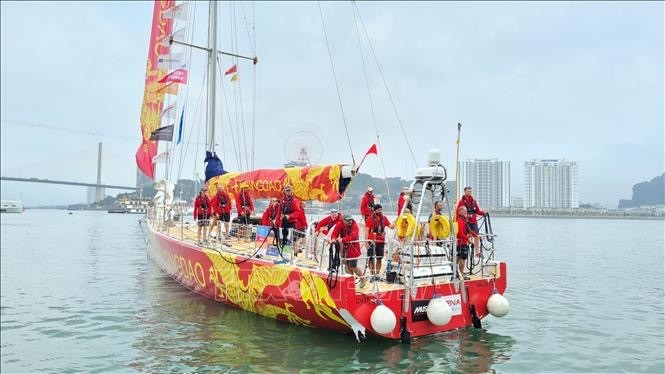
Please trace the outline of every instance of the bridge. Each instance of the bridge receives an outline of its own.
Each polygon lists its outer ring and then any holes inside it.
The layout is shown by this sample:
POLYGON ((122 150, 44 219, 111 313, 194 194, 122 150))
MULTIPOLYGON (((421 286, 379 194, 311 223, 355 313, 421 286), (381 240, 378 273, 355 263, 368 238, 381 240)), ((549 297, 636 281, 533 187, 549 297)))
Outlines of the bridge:
POLYGON ((62 181, 45 179, 33 178, 22 178, 1 176, 0 180, 23 182, 43 183, 52 184, 66 185, 77 186, 82 186, 100 188, 118 189, 125 190, 139 190, 140 188, 128 186, 123 186, 103 184, 62 181))

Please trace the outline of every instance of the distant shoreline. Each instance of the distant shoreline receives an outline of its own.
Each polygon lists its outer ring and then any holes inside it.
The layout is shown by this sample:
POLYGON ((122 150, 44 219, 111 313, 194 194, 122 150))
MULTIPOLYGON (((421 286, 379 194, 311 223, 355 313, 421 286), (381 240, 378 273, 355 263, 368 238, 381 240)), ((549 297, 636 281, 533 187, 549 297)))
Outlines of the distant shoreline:
POLYGON ((528 215, 506 214, 490 213, 492 217, 525 218, 549 218, 572 219, 616 219, 639 220, 665 220, 665 217, 647 216, 613 216, 591 215, 587 216, 569 215, 528 215))

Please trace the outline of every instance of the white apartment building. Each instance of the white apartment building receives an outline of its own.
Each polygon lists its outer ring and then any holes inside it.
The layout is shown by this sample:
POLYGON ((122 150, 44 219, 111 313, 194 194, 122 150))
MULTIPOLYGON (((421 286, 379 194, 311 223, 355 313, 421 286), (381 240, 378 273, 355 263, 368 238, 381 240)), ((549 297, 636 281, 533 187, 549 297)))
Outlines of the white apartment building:
POLYGON ((576 162, 559 159, 545 159, 535 160, 525 162, 524 173, 524 208, 579 208, 579 187, 578 168, 576 162))
MULTIPOLYGON (((510 207, 510 162, 496 159, 471 159, 460 162, 460 190, 469 185, 473 190, 473 196, 478 202, 481 209, 504 207, 510 207)), ((456 198, 459 199, 464 192, 461 190, 456 198)))

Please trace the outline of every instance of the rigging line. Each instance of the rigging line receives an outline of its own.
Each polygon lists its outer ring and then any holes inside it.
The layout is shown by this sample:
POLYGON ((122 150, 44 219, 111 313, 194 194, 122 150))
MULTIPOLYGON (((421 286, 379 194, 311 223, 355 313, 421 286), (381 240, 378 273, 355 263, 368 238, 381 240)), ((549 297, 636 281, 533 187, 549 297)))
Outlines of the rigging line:
MULTIPOLYGON (((196 123, 201 120, 201 114, 203 111, 203 101, 204 97, 203 93, 205 90, 205 74, 207 74, 207 69, 203 69, 204 73, 204 78, 201 82, 201 87, 199 91, 199 97, 197 101, 198 103, 193 110, 193 114, 191 117, 191 121, 187 121, 192 124, 189 128, 188 136, 184 146, 184 151, 181 147, 178 178, 179 180, 183 172, 181 171, 184 169, 185 157, 190 145, 192 144, 191 140, 193 132, 195 127, 198 129, 200 126, 192 126, 196 123)), ((196 156, 194 162, 194 170, 196 170, 196 156)), ((198 140, 197 142, 197 153, 198 151, 198 140)))
MULTIPOLYGON (((174 126, 174 136, 178 136, 180 128, 180 119, 184 109, 187 105, 189 96, 189 85, 185 85, 182 103, 182 106, 176 105, 177 108, 181 109, 176 111, 176 116, 174 126)), ((176 168, 176 162, 169 162, 175 159, 173 156, 175 154, 177 138, 171 141, 168 148, 167 160, 168 170, 167 176, 169 176, 172 181, 172 176, 175 172, 176 168)), ((186 63, 187 68, 191 73, 191 62, 192 50, 190 47, 187 54, 186 63)), ((189 32, 192 29, 188 30, 188 38, 190 45, 193 41, 193 32, 189 32)), ((180 166, 178 168, 177 179, 179 179, 181 172, 180 166)), ((176 103, 180 104, 180 94, 176 98, 176 103)), ((195 7, 191 17, 195 16, 195 7)), ((172 45, 168 52, 170 53, 173 47, 172 45)))
MULTIPOLYGON (((180 149, 177 176, 177 180, 181 179, 184 164, 185 152, 188 148, 189 144, 186 146, 181 146, 180 149), (183 147, 185 148, 183 152, 183 147)), ((187 106, 189 99, 190 85, 188 84, 185 91, 184 100, 181 110, 181 116, 187 106)), ((187 66, 190 72, 193 67, 191 63, 193 50, 190 47, 187 51, 187 66)), ((193 10, 191 13, 191 24, 192 26, 196 24, 196 2, 194 2, 193 10)), ((176 114, 176 119, 178 131, 178 135, 180 135, 180 118, 176 114)), ((194 32, 192 31, 189 34, 189 43, 192 45, 194 37, 194 32)), ((199 106, 202 98, 203 86, 199 92, 199 106)), ((198 106, 193 109, 196 116, 198 106)), ((173 152, 175 153, 176 144, 173 144, 173 152)), ((175 168, 175 161, 171 166, 175 168)), ((183 129, 184 127, 184 116, 183 118, 183 129)), ((208 70, 204 68, 204 72, 208 70)), ((191 135, 191 128, 190 130, 190 137, 191 135)), ((190 30, 194 29, 193 26, 190 30)), ((181 143, 182 145, 182 138, 181 143)))
POLYGON ((322 8, 320 2, 317 1, 318 6, 324 35, 331 65, 331 67, 335 84, 339 103, 342 117, 346 133, 347 140, 351 154, 354 167, 356 164, 351 143, 348 127, 344 112, 339 85, 336 76, 332 54, 326 30, 324 18, 322 8))
POLYGON ((67 132, 79 134, 84 135, 102 137, 110 138, 127 139, 134 140, 137 138, 127 136, 108 134, 101 133, 91 132, 69 128, 47 125, 36 123, 31 123, 10 119, 3 119, 2 122, 4 124, 11 124, 23 126, 27 127, 31 127, 42 128, 51 130, 67 132))
MULTIPOLYGON (((382 149, 374 107, 373 103, 368 75, 362 45, 355 8, 352 5, 352 10, 354 17, 354 24, 356 31, 360 55, 361 56, 363 71, 366 85, 372 120, 374 126, 379 149, 382 149)), ((384 180, 388 196, 388 200, 391 207, 393 206, 393 200, 388 181, 386 168, 382 152, 379 157, 384 175, 384 180)))
MULTIPOLYGON (((240 81, 237 80, 235 81, 238 95, 238 102, 240 118, 240 122, 242 130, 245 161, 246 166, 249 170, 249 156, 247 148, 247 131, 245 123, 242 93, 241 89, 242 85, 240 81)), ((234 51, 237 55, 239 51, 238 42, 238 30, 235 3, 233 5, 233 38, 235 49, 234 51)))
MULTIPOLYGON (((226 93, 225 87, 223 83, 223 79, 220 79, 220 83, 222 88, 222 94, 226 108, 226 113, 228 118, 229 130, 233 146, 233 155, 235 158, 238 169, 242 171, 241 158, 240 160, 239 148, 236 142, 236 137, 233 132, 233 122, 231 118, 230 107, 228 101, 228 97, 226 93)), ((220 69, 219 73, 221 77, 221 64, 218 64, 218 69, 220 69)))
POLYGON ((395 103, 388 87, 387 82, 385 78, 369 36, 356 3, 353 0, 352 4, 356 9, 360 23, 366 36, 366 38, 379 72, 382 79, 392 106, 406 142, 411 155, 413 160, 416 167, 418 166, 413 150, 410 143, 398 112, 395 103))
MULTIPOLYGON (((237 145, 238 163, 240 171, 246 171, 243 165, 242 150, 242 137, 240 129, 240 122, 238 119, 238 103, 237 90, 235 84, 232 83, 233 101, 234 115, 235 119, 236 135, 237 145)), ((232 1, 231 5, 230 18, 229 26, 230 24, 230 34, 232 35, 231 42, 231 47, 234 52, 237 52, 237 40, 234 36, 235 20, 234 4, 232 1)), ((237 69, 239 59, 232 57, 232 61, 233 61, 237 69)), ((234 74, 238 74, 237 72, 234 74)))
MULTIPOLYGON (((255 171, 256 143, 256 94, 257 70, 256 63, 253 64, 252 85, 252 148, 251 169, 255 171)), ((256 2, 252 1, 252 43, 251 41, 253 55, 257 57, 255 21, 256 23, 255 8, 255 3, 256 2)))
POLYGON ((252 17, 251 24, 248 20, 246 15, 244 6, 244 2, 240 2, 241 11, 243 15, 243 19, 245 22, 245 28, 247 33, 248 41, 250 41, 250 48, 253 56, 256 56, 255 47, 255 45, 251 45, 253 32, 255 27, 255 23, 254 2, 252 2, 252 17))

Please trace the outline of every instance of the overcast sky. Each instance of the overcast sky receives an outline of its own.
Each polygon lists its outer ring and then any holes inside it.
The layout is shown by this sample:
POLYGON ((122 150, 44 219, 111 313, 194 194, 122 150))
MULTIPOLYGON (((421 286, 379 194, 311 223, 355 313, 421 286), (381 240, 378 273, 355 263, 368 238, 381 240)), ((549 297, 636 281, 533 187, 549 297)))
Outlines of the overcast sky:
MULTIPOLYGON (((632 185, 664 173, 664 7, 662 2, 512 2, 361 2, 357 4, 400 119, 418 163, 422 165, 430 148, 440 148, 444 165, 454 171, 456 123, 462 121, 461 159, 494 158, 511 162, 511 196, 522 196, 524 162, 536 158, 576 160, 580 178, 580 202, 616 207, 620 198, 630 198, 632 185)), ((135 185, 134 155, 140 140, 139 121, 153 2, 1 2, 1 59, 2 175, 95 182, 98 142, 104 142, 102 182, 119 185, 135 185)), ((251 55, 249 37, 256 37, 256 167, 276 168, 285 162, 284 145, 294 131, 312 130, 321 140, 320 162, 352 163, 344 122, 348 126, 352 152, 357 162, 379 134, 381 142, 380 157, 369 157, 360 171, 379 176, 411 178, 415 165, 364 35, 359 43, 350 2, 321 3, 344 114, 343 121, 317 2, 256 2, 221 7, 220 48, 251 55), (257 29, 248 36, 253 18, 257 29)), ((228 129, 229 117, 234 124, 241 103, 245 126, 252 127, 252 64, 240 61, 240 82, 223 81, 224 104, 218 118, 222 121, 218 144, 227 170, 239 170, 228 129)), ((22 198, 26 206, 85 202, 86 188, 2 181, 2 198, 22 198)), ((191 81, 178 100, 187 103, 186 137, 191 141, 201 140, 201 87, 205 66, 200 52, 193 52, 189 65, 191 81)), ((198 3, 188 26, 195 43, 205 43, 205 3, 198 3)), ((173 172, 190 179, 195 171, 203 175, 203 152, 200 148, 195 160, 189 157, 173 172)), ((234 63, 226 56, 221 61, 223 70, 234 63)), ((188 153, 196 152, 196 145, 189 144, 188 153)))

